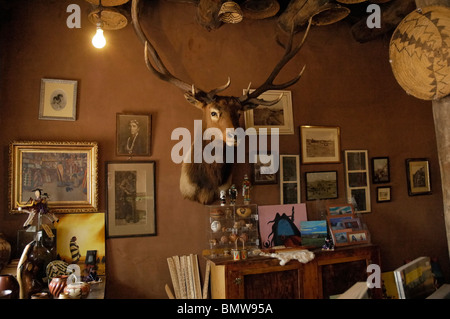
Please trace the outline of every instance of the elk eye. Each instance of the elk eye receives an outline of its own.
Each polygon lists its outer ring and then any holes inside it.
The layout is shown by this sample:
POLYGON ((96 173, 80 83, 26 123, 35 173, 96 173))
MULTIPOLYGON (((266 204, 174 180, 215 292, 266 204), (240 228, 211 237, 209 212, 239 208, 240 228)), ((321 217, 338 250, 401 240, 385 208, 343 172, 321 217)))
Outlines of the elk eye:
POLYGON ((211 116, 214 117, 218 116, 217 112, 213 111, 212 113, 211 111, 211 116))

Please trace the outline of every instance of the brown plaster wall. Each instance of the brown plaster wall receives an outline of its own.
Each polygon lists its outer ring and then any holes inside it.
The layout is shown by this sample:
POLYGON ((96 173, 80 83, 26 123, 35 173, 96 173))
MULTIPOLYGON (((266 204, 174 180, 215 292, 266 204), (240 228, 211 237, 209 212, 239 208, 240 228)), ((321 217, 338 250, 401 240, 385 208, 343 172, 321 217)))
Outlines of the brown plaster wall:
MULTIPOLYGON (((105 161, 127 159, 115 156, 115 113, 149 113, 153 115, 152 156, 134 159, 156 161, 157 237, 107 239, 107 296, 113 298, 166 298, 163 285, 171 283, 166 257, 194 253, 200 255, 207 242, 207 209, 201 205, 181 199, 178 189, 180 166, 171 162, 170 153, 176 142, 170 139, 172 130, 178 127, 193 129, 193 119, 199 119, 201 114, 187 103, 177 89, 155 78, 146 70, 143 60, 143 49, 130 25, 120 31, 106 32, 108 44, 103 50, 95 50, 90 43, 95 28, 87 20, 89 4, 79 0, 82 11, 81 29, 67 29, 66 24, 66 7, 74 1, 21 1, 5 4, 1 23, 0 134, 1 138, 0 167, 1 176, 0 193, 3 198, 0 216, 0 230, 14 246, 17 232, 25 220, 24 215, 10 215, 7 210, 8 143, 12 140, 93 141, 99 142, 99 209, 105 212, 105 161), (45 77, 79 80, 76 122, 38 120, 40 80, 45 77)), ((396 82, 390 69, 388 53, 389 36, 361 45, 353 40, 348 25, 343 22, 328 27, 313 27, 306 45, 281 74, 280 81, 290 78, 306 63, 307 68, 301 81, 291 88, 292 93, 296 134, 280 138, 280 154, 300 154, 298 125, 332 125, 341 127, 342 149, 367 149, 370 157, 389 156, 391 165, 392 202, 375 203, 375 185, 371 184, 372 212, 363 216, 372 234, 372 242, 381 246, 382 271, 393 270, 406 260, 425 255, 438 257, 448 280, 449 262, 443 212, 441 185, 431 104, 406 95, 396 82), (405 158, 428 157, 431 163, 432 195, 409 197, 406 189, 405 158)), ((239 95, 251 80, 256 86, 267 76, 283 51, 275 43, 276 28, 274 20, 247 20, 237 25, 225 25, 216 31, 206 32, 194 21, 195 7, 191 5, 152 1, 152 6, 143 8, 143 23, 154 39, 169 67, 176 75, 207 90, 224 83, 230 75, 232 84, 225 94, 239 95)), ((339 199, 328 203, 345 203, 344 169, 342 164, 302 165, 302 201, 305 201, 304 173, 308 171, 338 170, 339 199)), ((279 185, 253 187, 254 202, 260 205, 279 203, 279 185)), ((234 180, 237 185, 241 184, 243 173, 250 173, 248 165, 236 166, 234 180)), ((319 207, 315 202, 307 202, 309 219, 317 219, 319 207)))

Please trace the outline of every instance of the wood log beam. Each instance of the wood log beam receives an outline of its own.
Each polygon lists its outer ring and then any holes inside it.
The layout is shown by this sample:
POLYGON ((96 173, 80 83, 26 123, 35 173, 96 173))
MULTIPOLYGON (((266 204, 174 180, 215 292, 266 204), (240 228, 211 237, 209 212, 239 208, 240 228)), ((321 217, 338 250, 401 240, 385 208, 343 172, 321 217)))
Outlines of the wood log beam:
MULTIPOLYGON (((450 96, 447 96, 439 100, 432 100, 432 107, 434 119, 437 144, 440 169, 441 181, 443 196, 444 217, 449 255, 450 257, 450 127, 448 124, 450 120, 450 96)), ((415 0, 417 8, 435 5, 450 7, 450 0, 415 0)))

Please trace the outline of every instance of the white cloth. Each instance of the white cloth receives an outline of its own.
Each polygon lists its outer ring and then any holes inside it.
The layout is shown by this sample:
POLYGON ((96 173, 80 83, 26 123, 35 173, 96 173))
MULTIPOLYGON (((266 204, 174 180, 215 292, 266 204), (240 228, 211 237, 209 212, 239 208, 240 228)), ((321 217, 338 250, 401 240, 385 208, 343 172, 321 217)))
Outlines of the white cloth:
POLYGON ((274 253, 267 253, 261 252, 260 255, 279 259, 280 261, 280 265, 284 265, 291 260, 296 260, 302 263, 307 263, 315 258, 315 257, 314 253, 308 250, 298 250, 294 251, 282 251, 274 253))

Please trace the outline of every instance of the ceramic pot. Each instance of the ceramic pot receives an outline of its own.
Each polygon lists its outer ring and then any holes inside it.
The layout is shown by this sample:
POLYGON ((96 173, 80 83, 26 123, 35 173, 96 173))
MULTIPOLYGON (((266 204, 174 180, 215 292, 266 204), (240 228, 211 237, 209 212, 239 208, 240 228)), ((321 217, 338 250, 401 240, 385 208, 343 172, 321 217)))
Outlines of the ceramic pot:
POLYGON ((0 291, 8 290, 12 290, 10 297, 12 299, 18 299, 19 297, 20 287, 18 282, 16 278, 12 275, 0 275, 0 291))
POLYGON ((90 286, 88 283, 84 282, 76 282, 74 283, 69 283, 64 289, 64 293, 65 293, 69 295, 71 299, 86 299, 89 294, 90 290, 90 286))
POLYGON ((68 276, 64 275, 60 276, 57 276, 52 279, 48 286, 49 288, 50 293, 52 294, 54 298, 58 298, 60 294, 64 291, 64 289, 67 285, 67 280, 68 276))
POLYGON ((0 233, 0 270, 9 263, 10 258, 11 254, 11 246, 9 242, 7 241, 2 233, 0 233))

